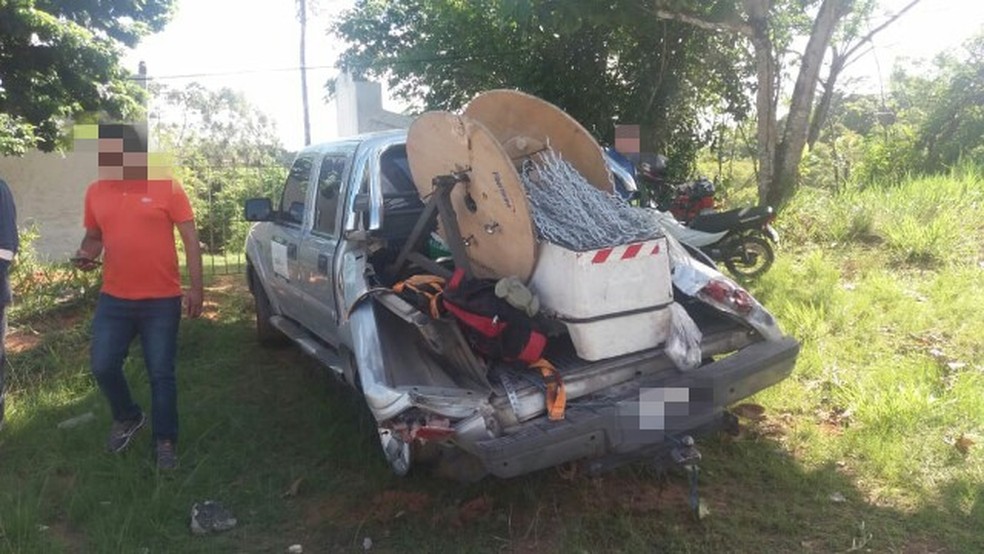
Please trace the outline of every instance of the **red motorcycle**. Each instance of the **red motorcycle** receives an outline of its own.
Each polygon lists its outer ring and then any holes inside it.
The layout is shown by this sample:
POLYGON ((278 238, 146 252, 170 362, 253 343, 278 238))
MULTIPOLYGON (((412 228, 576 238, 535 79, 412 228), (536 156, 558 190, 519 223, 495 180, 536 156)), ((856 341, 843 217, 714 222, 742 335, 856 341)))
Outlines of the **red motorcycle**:
MULTIPOLYGON (((771 225, 775 215, 771 207, 765 206, 741 208, 722 212, 716 212, 714 183, 703 177, 691 183, 673 185, 665 181, 665 159, 660 156, 653 161, 640 163, 636 172, 641 182, 647 185, 650 205, 662 212, 667 212, 684 225, 676 236, 683 244, 699 249, 713 260, 723 262, 733 274, 748 278, 758 276, 770 268, 776 258, 772 244, 778 244, 778 235, 771 225)), ((668 230, 677 229, 669 225, 668 230)))
POLYGON ((649 186, 652 204, 661 211, 669 212, 678 220, 686 224, 690 222, 700 214, 714 212, 716 208, 715 201, 715 188, 713 182, 702 176, 692 183, 676 184, 668 183, 665 176, 666 171, 665 158, 658 155, 654 160, 640 163, 637 169, 637 176, 649 186))

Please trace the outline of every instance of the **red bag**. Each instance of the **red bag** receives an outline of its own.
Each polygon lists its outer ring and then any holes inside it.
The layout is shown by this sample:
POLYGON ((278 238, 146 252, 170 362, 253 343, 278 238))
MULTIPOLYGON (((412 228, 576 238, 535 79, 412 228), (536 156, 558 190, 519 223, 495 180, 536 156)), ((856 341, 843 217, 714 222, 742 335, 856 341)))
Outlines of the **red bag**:
POLYGON ((507 361, 521 361, 527 364, 532 364, 540 359, 546 344, 546 336, 536 328, 534 321, 525 314, 495 294, 496 281, 491 279, 466 279, 462 270, 457 269, 442 294, 444 306, 457 320, 464 334, 474 349, 490 357, 507 361))

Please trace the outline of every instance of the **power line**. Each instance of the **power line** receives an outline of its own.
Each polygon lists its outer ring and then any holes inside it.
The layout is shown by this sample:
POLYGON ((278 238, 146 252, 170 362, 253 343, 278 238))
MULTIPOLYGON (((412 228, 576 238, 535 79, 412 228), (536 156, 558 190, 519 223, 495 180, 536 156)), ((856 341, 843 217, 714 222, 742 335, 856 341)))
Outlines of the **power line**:
MULTIPOLYGON (((443 55, 445 56, 421 58, 397 58, 372 60, 364 67, 376 69, 393 66, 413 64, 445 64, 463 61, 480 60, 502 60, 526 55, 522 52, 515 51, 511 52, 494 52, 479 54, 443 55)), ((235 70, 154 76, 149 75, 144 78, 148 80, 162 80, 196 78, 231 76, 262 73, 297 72, 302 70, 325 69, 337 69, 336 65, 308 65, 290 67, 235 70)), ((143 78, 135 75, 130 77, 131 80, 138 80, 143 78)))
MULTIPOLYGON (((231 76, 262 73, 272 73, 301 71, 302 67, 299 66, 295 67, 249 69, 226 71, 165 75, 157 76, 149 75, 145 77, 147 80, 163 80, 231 76)), ((316 69, 334 69, 335 65, 315 65, 313 66, 305 66, 303 69, 311 70, 316 69)), ((132 80, 142 80, 144 77, 134 75, 129 77, 132 80)))

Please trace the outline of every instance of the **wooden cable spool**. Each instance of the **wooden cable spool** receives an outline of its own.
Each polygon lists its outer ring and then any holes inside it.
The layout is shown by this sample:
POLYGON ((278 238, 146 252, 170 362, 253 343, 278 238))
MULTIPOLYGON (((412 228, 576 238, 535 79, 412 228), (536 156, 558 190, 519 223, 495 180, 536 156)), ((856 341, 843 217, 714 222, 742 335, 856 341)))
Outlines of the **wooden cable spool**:
MULTIPOLYGON (((434 191, 433 178, 460 172, 469 179, 455 186, 451 194, 451 201, 472 272, 478 277, 497 278, 515 276, 526 282, 531 276, 537 262, 537 241, 530 207, 518 171, 524 161, 549 148, 559 154, 596 188, 611 193, 615 189, 601 147, 578 122, 554 105, 536 97, 513 90, 494 90, 480 94, 471 101, 461 115, 440 111, 427 112, 416 119, 408 131, 407 153, 414 184, 425 201, 434 191)), ((448 240, 447 233, 439 229, 443 239, 448 240)))
MULTIPOLYGON (((451 193, 451 201, 473 274, 477 277, 498 278, 514 275, 525 281, 531 276, 536 260, 536 242, 530 210, 522 184, 512 162, 497 139, 483 124, 468 117, 447 112, 426 112, 417 118, 408 130, 407 155, 414 182, 422 198, 427 199, 434 191, 433 179, 438 176, 456 173, 464 174, 468 180, 455 186, 451 193)), ((447 234, 439 230, 447 241, 447 234)))
POLYGON ((480 93, 465 107, 464 115, 482 123, 493 133, 515 163, 521 163, 522 159, 532 156, 546 148, 553 150, 569 163, 597 189, 610 193, 614 191, 613 181, 601 148, 597 142, 580 123, 556 106, 537 97, 514 90, 494 90, 480 93))

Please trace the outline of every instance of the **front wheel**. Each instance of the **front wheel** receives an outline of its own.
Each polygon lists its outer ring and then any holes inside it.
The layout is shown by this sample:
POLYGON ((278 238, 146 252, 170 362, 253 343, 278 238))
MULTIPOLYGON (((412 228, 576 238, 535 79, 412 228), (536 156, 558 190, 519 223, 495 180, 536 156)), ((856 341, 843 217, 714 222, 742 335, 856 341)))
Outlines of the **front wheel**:
POLYGON ((729 271, 738 276, 746 278, 756 277, 767 271, 773 264, 775 257, 774 251, 771 244, 761 236, 747 235, 739 238, 734 249, 729 251, 724 262, 729 271))

